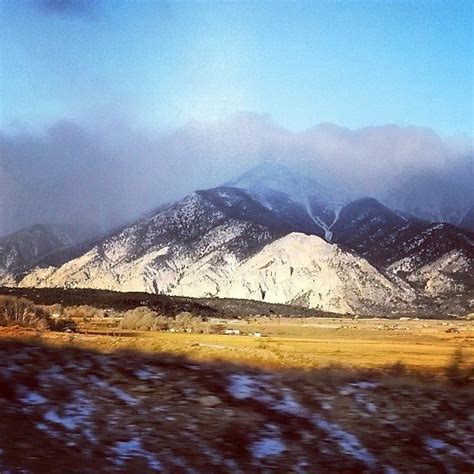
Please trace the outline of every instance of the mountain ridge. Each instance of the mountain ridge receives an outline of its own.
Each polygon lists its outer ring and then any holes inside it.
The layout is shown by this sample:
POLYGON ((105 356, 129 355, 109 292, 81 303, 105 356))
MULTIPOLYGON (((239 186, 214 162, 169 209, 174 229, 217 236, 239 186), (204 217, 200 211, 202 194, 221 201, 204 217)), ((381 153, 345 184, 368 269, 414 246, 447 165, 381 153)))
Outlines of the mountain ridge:
POLYGON ((421 307, 429 300, 434 305, 445 304, 449 297, 461 297, 466 311, 473 307, 468 297, 473 288, 468 281, 473 274, 474 235, 449 224, 434 224, 414 219, 392 210, 374 198, 364 197, 343 204, 345 197, 338 200, 325 200, 299 184, 315 182, 304 176, 296 179, 293 170, 286 180, 281 165, 276 166, 278 180, 274 190, 269 186, 274 180, 275 168, 271 169, 265 185, 258 189, 257 183, 264 170, 263 164, 252 176, 252 170, 234 181, 242 187, 223 186, 193 192, 181 200, 149 211, 133 222, 97 239, 64 248, 60 252, 32 262, 28 272, 17 281, 4 274, 3 280, 24 287, 94 288, 202 297, 233 297, 265 300, 271 297, 275 303, 301 304, 327 311, 362 313, 389 311, 421 307), (298 256, 299 251, 306 256, 305 264, 298 256), (285 189, 295 182, 297 189, 285 189), (281 269, 276 273, 269 269, 273 267, 281 269), (349 280, 344 273, 353 275, 349 280))

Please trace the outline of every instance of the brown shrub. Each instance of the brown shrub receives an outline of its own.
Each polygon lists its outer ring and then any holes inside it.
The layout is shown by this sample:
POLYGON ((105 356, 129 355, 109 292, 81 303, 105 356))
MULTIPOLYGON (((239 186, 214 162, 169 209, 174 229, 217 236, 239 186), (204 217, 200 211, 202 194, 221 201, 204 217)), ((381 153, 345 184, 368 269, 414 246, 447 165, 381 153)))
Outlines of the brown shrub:
POLYGON ((138 307, 134 309, 126 311, 122 319, 119 324, 119 329, 136 330, 147 331, 158 330, 162 328, 165 321, 155 312, 146 307, 138 307))
POLYGON ((164 331, 171 329, 181 332, 194 332, 201 333, 210 331, 210 326, 203 321, 202 317, 193 314, 189 312, 182 312, 173 317, 162 316, 144 306, 126 311, 119 324, 119 329, 147 331, 164 331))
POLYGON ((189 312, 181 312, 175 316, 174 325, 176 329, 185 331, 190 330, 194 332, 199 332, 201 328, 203 321, 202 317, 193 314, 189 312))
POLYGON ((67 318, 87 320, 98 318, 104 318, 104 311, 100 309, 87 305, 81 305, 79 306, 75 306, 64 308, 61 314, 67 318))
POLYGON ((9 296, 0 296, 0 326, 15 326, 28 327, 43 330, 48 329, 51 324, 51 320, 49 312, 45 308, 36 305, 31 301, 25 298, 20 298, 9 296))

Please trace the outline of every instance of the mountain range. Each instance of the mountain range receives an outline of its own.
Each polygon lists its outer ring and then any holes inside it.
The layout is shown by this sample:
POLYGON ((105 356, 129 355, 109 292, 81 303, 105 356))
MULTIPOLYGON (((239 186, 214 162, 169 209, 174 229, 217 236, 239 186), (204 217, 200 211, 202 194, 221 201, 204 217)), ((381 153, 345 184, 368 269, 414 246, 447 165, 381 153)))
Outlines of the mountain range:
POLYGON ((389 207, 422 219, 434 222, 446 222, 474 232, 474 223, 472 219, 474 212, 474 187, 472 183, 473 176, 473 167, 466 164, 464 168, 457 170, 453 170, 445 175, 426 171, 414 175, 397 186, 389 190, 381 196, 381 201, 389 207))
POLYGON ((391 312, 471 312, 474 304, 474 234, 468 230, 446 223, 432 222, 390 208, 373 198, 354 199, 342 189, 324 187, 314 179, 279 165, 263 164, 220 187, 194 192, 179 201, 154 209, 135 221, 92 240, 78 242, 73 232, 53 226, 36 226, 0 239, 0 283, 6 286, 41 287, 92 288, 200 297, 232 297, 298 305, 341 313, 377 314, 391 312))

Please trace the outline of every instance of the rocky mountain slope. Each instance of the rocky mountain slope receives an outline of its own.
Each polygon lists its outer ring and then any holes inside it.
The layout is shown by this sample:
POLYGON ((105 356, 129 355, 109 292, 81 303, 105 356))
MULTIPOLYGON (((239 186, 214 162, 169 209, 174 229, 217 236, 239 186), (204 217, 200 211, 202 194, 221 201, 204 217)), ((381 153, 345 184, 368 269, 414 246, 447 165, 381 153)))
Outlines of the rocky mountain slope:
POLYGON ((465 250, 454 250, 444 254, 439 258, 424 265, 416 265, 409 257, 396 262, 388 268, 395 274, 401 274, 408 273, 407 280, 422 290, 426 294, 433 297, 464 293, 467 295, 472 294, 474 281, 473 254, 465 250), (407 272, 407 268, 412 270, 407 272))
POLYGON ((0 284, 14 284, 16 279, 20 277, 25 272, 33 268, 36 264, 49 255, 61 250, 72 246, 77 243, 76 237, 72 229, 64 226, 50 225, 36 225, 31 227, 17 232, 8 236, 0 238, 0 284))
POLYGON ((262 204, 271 208, 280 207, 284 200, 298 203, 305 208, 305 212, 323 232, 324 237, 328 240, 332 239, 330 229, 339 209, 350 200, 348 194, 341 188, 329 188, 319 183, 315 180, 307 176, 277 164, 264 163, 249 171, 238 178, 228 183, 231 186, 244 189, 252 194, 262 204))
POLYGON ((59 267, 50 267, 36 270, 22 280, 20 286, 50 286, 80 288, 96 288, 126 291, 144 291, 174 295, 205 297, 215 296, 254 299, 275 303, 299 304, 327 311, 343 312, 368 311, 381 305, 393 309, 397 303, 407 303, 414 299, 414 292, 399 280, 390 281, 365 260, 343 251, 317 236, 290 232, 304 230, 315 233, 320 230, 307 215, 295 220, 296 215, 265 207, 242 190, 234 188, 219 188, 196 193, 148 218, 142 220, 105 240, 80 257, 72 260, 59 267))
POLYGON ((338 220, 332 227, 333 241, 368 259, 372 264, 404 278, 416 288, 429 297, 450 295, 472 291, 474 279, 474 234, 449 224, 427 222, 405 217, 391 210, 374 199, 366 198, 349 203, 340 211, 338 220), (453 265, 453 258, 459 264, 453 265), (452 262, 447 267, 445 262, 452 262))
POLYGON ((411 264, 406 266, 406 271, 411 271, 421 266, 431 262, 454 250, 465 250, 468 254, 474 250, 474 234, 449 224, 443 223, 432 223, 406 217, 388 208, 373 198, 364 198, 352 202, 342 208, 337 221, 332 227, 333 241, 351 249, 375 264, 385 267, 403 258, 411 264))
POLYGON ((272 221, 269 216, 270 212, 239 190, 223 190, 197 192, 149 217, 142 219, 98 244, 79 258, 74 259, 57 268, 51 267, 34 272, 22 281, 21 285, 79 287, 145 291, 169 293, 178 283, 189 266, 205 258, 212 261, 212 257, 220 257, 214 252, 218 249, 232 261, 236 261, 259 248, 274 238, 274 234, 283 231, 272 224, 270 228, 255 221, 272 221), (244 213, 248 219, 239 218, 239 213, 244 213), (235 205, 238 200, 241 206, 235 205))
POLYGON ((252 193, 260 202, 265 202, 276 192, 304 205, 308 214, 323 231, 325 240, 337 243, 356 254, 364 257, 379 268, 384 268, 405 257, 411 258, 415 264, 413 269, 432 262, 455 250, 462 250, 471 258, 474 247, 474 235, 467 229, 470 213, 465 214, 464 222, 465 228, 459 228, 453 225, 420 219, 408 213, 395 211, 373 198, 367 197, 350 201, 347 195, 340 189, 330 191, 313 180, 278 165, 269 166, 265 164, 247 173, 232 183, 252 193))
POLYGON ((333 223, 331 228, 333 241, 346 246, 363 256, 371 258, 378 263, 382 263, 383 257, 386 253, 388 245, 387 240, 391 239, 396 233, 403 229, 407 228, 410 224, 408 220, 389 209, 373 198, 363 198, 351 202, 342 208, 339 212, 337 221, 333 223))
POLYGON ((391 309, 408 309, 410 303, 416 298, 416 294, 410 286, 395 278, 391 280, 371 265, 364 259, 342 250, 336 244, 331 244, 316 236, 309 236, 297 233, 292 233, 268 245, 261 251, 241 264, 236 270, 226 288, 218 295, 275 302, 296 304, 341 313, 369 312, 391 309))
POLYGON ((229 183, 239 187, 226 186, 195 192, 178 202, 157 208, 135 222, 94 241, 33 261, 38 266, 18 282, 23 287, 93 288, 124 291, 141 291, 183 296, 248 298, 273 303, 295 304, 336 312, 406 311, 410 306, 416 310, 421 301, 460 296, 467 311, 472 300, 464 297, 473 289, 474 235, 450 224, 434 224, 395 212, 374 199, 366 198, 346 203, 343 194, 331 193, 314 181, 278 166, 262 166, 229 183))

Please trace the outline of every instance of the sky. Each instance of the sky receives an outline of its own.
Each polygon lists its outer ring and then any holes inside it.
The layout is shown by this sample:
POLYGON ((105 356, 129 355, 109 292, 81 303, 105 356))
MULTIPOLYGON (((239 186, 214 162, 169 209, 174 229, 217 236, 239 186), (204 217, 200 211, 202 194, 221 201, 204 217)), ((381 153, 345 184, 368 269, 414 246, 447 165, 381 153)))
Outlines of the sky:
POLYGON ((268 114, 278 123, 293 131, 307 129, 323 121, 353 128, 391 123, 429 127, 442 134, 473 133, 473 30, 474 2, 433 0, 397 1, 232 1, 84 0, 0 0, 1 10, 0 39, 1 45, 1 127, 8 127, 19 123, 38 128, 62 117, 78 118, 112 109, 144 127, 175 127, 192 120, 209 121, 219 120, 239 111, 268 114))
POLYGON ((355 195, 370 195, 381 199, 406 181, 423 176, 468 205, 474 202, 474 162, 473 141, 474 117, 474 2, 469 0, 363 1, 271 1, 43 0, 0 0, 0 236, 35 223, 70 223, 90 227, 91 233, 104 231, 162 203, 179 198, 196 189, 217 186, 264 161, 279 162, 302 170, 327 185, 336 184, 355 195))

